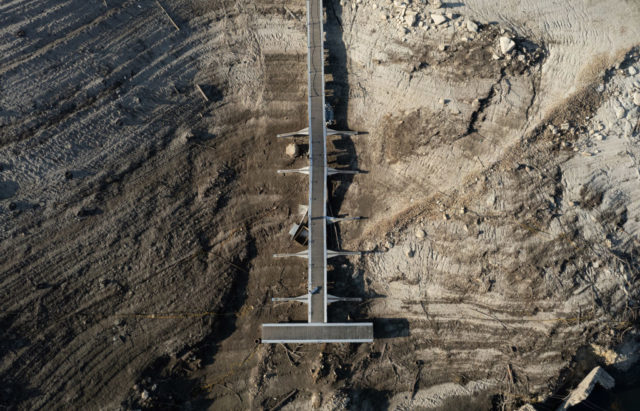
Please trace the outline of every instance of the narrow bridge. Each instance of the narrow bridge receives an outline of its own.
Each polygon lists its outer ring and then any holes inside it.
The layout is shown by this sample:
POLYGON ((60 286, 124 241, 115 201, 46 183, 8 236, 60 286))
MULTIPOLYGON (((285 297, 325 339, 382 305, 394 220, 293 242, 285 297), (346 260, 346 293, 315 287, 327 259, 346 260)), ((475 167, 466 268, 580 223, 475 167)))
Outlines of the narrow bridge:
POLYGON ((359 252, 336 251, 327 249, 327 224, 335 223, 342 219, 327 216, 327 176, 342 173, 354 174, 352 170, 338 170, 327 167, 326 135, 344 134, 351 135, 358 133, 337 131, 326 128, 325 97, 323 11, 322 0, 307 0, 308 70, 308 128, 292 133, 281 134, 277 137, 310 136, 309 150, 310 166, 300 169, 278 171, 309 174, 308 249, 300 253, 288 254, 276 254, 275 257, 300 257, 308 259, 308 293, 298 297, 273 299, 303 302, 308 305, 308 323, 274 323, 262 325, 262 343, 271 343, 373 342, 373 326, 372 322, 360 323, 330 323, 327 310, 329 304, 339 301, 351 301, 360 299, 335 297, 327 292, 327 259, 342 255, 359 255, 359 252))

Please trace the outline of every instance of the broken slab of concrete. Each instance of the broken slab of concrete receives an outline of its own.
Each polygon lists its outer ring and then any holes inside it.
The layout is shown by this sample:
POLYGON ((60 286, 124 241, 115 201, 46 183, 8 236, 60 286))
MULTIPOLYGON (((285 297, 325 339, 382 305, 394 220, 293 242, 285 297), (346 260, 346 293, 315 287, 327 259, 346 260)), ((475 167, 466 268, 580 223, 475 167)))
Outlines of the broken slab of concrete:
POLYGON ((608 390, 615 386, 615 381, 604 369, 599 366, 597 366, 590 372, 574 390, 572 390, 569 396, 565 401, 556 411, 564 411, 577 404, 587 399, 590 394, 593 390, 596 384, 600 384, 604 388, 608 390))

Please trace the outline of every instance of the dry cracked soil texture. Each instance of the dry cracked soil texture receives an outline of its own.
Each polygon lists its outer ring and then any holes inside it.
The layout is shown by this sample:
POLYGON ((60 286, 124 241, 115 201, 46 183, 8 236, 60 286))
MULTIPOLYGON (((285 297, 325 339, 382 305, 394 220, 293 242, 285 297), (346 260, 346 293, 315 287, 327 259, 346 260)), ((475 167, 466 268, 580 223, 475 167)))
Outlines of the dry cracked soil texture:
POLYGON ((260 345, 260 323, 305 320, 305 307, 294 303, 271 303, 271 298, 304 294, 306 263, 272 259, 273 252, 302 250, 286 234, 306 200, 305 176, 277 176, 276 169, 306 166, 306 139, 295 139, 301 154, 291 159, 275 135, 306 126, 306 57, 305 2, 174 0, 9 0, 0 2, 0 409, 496 409, 516 409, 528 403, 548 410, 596 364, 622 380, 639 356, 638 331, 640 194, 640 1, 510 0, 506 1, 325 0, 327 100, 334 107, 338 127, 367 132, 351 138, 331 137, 328 158, 331 166, 357 168, 367 173, 331 179, 330 207, 334 214, 366 216, 365 220, 330 227, 330 246, 367 252, 360 257, 333 261, 329 279, 333 294, 364 298, 363 303, 341 303, 331 307, 332 320, 374 320, 376 340, 371 344, 260 345))

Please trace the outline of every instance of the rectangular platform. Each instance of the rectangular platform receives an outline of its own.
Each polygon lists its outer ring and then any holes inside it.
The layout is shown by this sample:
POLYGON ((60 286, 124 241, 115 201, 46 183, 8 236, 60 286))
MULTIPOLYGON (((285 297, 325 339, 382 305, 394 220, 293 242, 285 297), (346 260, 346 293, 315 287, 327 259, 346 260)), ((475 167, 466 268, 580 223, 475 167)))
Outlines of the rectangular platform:
POLYGON ((362 343, 373 342, 373 323, 280 323, 262 324, 262 343, 338 343, 342 342, 351 343, 362 343))

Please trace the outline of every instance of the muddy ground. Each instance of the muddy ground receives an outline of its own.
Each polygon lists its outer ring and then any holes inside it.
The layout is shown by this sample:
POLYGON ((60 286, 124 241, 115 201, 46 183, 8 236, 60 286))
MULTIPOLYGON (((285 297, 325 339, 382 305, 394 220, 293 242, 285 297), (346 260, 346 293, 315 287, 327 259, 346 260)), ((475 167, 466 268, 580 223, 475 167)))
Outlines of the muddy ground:
POLYGON ((597 363, 617 377, 638 358, 637 329, 640 174, 640 53, 640 5, 637 1, 593 2, 512 1, 498 5, 487 1, 435 2, 330 1, 326 3, 327 90, 339 127, 368 132, 352 138, 331 138, 328 157, 332 166, 366 170, 366 174, 332 179, 330 206, 335 215, 365 215, 366 220, 331 227, 329 242, 333 247, 367 252, 360 258, 336 260, 329 277, 333 294, 366 298, 361 304, 343 303, 331 308, 332 320, 374 320, 376 342, 362 345, 260 345, 260 323, 305 320, 306 307, 269 299, 304 294, 306 263, 272 259, 272 253, 301 250, 286 235, 308 195, 304 176, 277 176, 276 169, 306 166, 305 139, 295 140, 303 154, 290 159, 274 134, 301 129, 306 123, 305 2, 101 0, 14 0, 0 4, 0 405, 7 409, 307 409, 514 409, 526 403, 550 408, 597 363), (502 36, 513 40, 514 48, 506 52, 499 46, 502 36))

